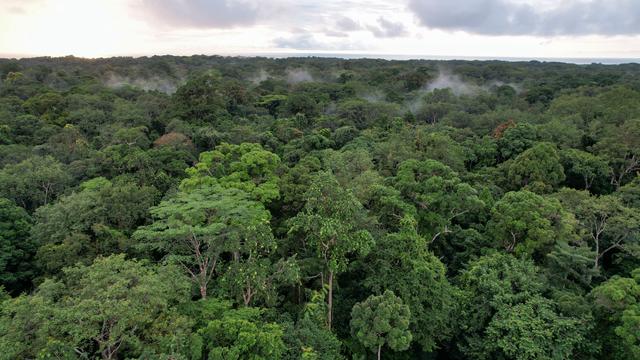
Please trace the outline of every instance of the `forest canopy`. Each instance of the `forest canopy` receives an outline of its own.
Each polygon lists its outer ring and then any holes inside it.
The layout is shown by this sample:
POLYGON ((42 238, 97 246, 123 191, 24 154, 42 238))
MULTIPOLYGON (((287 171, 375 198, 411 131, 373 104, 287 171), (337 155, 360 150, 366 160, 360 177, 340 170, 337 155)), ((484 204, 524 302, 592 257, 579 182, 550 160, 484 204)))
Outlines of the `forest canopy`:
POLYGON ((278 59, 207 56, 94 59, 62 58, 0 59, 0 359, 478 359, 640 359, 640 64, 580 65, 549 62, 454 61, 309 58, 278 59))

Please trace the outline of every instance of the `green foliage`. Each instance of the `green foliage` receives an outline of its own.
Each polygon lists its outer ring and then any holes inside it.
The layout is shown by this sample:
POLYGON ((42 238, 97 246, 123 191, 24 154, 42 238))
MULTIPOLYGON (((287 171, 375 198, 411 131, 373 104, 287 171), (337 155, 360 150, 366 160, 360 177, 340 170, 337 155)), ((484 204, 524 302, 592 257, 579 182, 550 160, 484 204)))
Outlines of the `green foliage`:
POLYGON ((530 124, 522 123, 514 127, 508 128, 501 137, 497 139, 498 148, 501 158, 505 160, 514 158, 534 145, 539 138, 536 128, 530 124))
POLYGON ((435 160, 418 161, 414 160, 407 160, 399 165, 398 171, 395 181, 395 187, 401 191, 405 198, 411 202, 418 210, 418 216, 421 233, 430 236, 432 242, 451 231, 452 226, 456 224, 467 224, 472 220, 474 215, 481 213, 485 205, 474 188, 460 180, 457 173, 447 166, 435 160))
POLYGON ((220 360, 235 359, 246 359, 257 360, 278 359, 284 352, 283 331, 280 326, 274 323, 264 322, 261 318, 261 311, 256 308, 247 308, 236 310, 226 308, 219 317, 211 318, 204 327, 198 329, 198 334, 202 340, 203 347, 201 351, 203 358, 220 360))
POLYGON ((386 290, 392 291, 399 296, 410 309, 412 315, 410 319, 410 327, 414 339, 426 352, 433 351, 439 342, 447 339, 453 332, 453 321, 456 298, 456 291, 446 278, 444 265, 427 248, 427 241, 416 233, 415 222, 410 216, 405 216, 401 223, 399 232, 389 234, 380 239, 366 261, 368 276, 364 284, 376 293, 381 293, 386 290))
POLYGON ((201 297, 205 298, 207 294, 207 286, 217 271, 224 254, 233 255, 233 270, 239 278, 234 280, 230 286, 239 291, 260 291, 265 285, 264 275, 252 276, 264 264, 256 263, 262 255, 274 250, 276 245, 269 224, 270 214, 261 203, 251 199, 250 194, 235 188, 224 188, 216 183, 178 192, 175 196, 150 209, 154 222, 137 230, 133 237, 143 241, 143 247, 152 251, 158 251, 170 260, 181 264, 199 288, 201 297), (240 283, 248 283, 246 288, 235 287, 240 283), (235 266, 243 266, 236 270, 235 266))
POLYGON ((239 145, 222 144, 212 151, 201 153, 199 161, 194 167, 187 169, 188 178, 182 181, 181 188, 188 190, 204 184, 211 184, 218 183, 227 188, 235 188, 240 189, 252 195, 255 199, 264 203, 269 203, 279 197, 279 189, 277 183, 277 177, 275 172, 280 163, 279 156, 263 149, 259 144, 244 143, 239 145))
POLYGON ((573 317, 560 313, 553 302, 542 297, 544 286, 544 278, 538 274, 538 269, 530 262, 502 254, 492 254, 478 259, 470 264, 469 268, 460 275, 459 282, 464 292, 463 305, 464 319, 461 325, 462 340, 459 344, 461 351, 469 358, 477 359, 494 358, 517 359, 561 359, 570 357, 580 352, 581 343, 584 342, 587 330, 583 324, 584 319, 580 317, 573 317))
POLYGON ((564 170, 560 161, 560 157, 556 150, 554 145, 546 143, 540 143, 518 155, 509 165, 508 172, 509 178, 516 189, 525 188, 537 193, 547 193, 559 185, 565 178, 564 170))
POLYGON ((370 250, 373 243, 373 239, 370 233, 362 228, 365 211, 352 193, 342 188, 331 173, 320 172, 315 178, 305 196, 306 201, 304 209, 292 220, 290 233, 294 234, 301 232, 308 244, 316 249, 316 254, 325 264, 328 270, 337 273, 344 272, 349 262, 347 255, 354 253, 365 255, 370 250))
POLYGON ((99 258, 90 266, 80 266, 65 269, 64 281, 47 280, 40 285, 33 296, 23 296, 3 302, 0 323, 0 346, 3 350, 2 358, 29 358, 53 356, 60 353, 91 357, 100 356, 106 359, 140 355, 143 351, 164 354, 180 353, 187 344, 190 321, 177 313, 174 308, 188 299, 188 288, 177 270, 169 267, 154 267, 139 261, 126 260, 121 254, 105 258, 99 258))
POLYGON ((32 224, 32 220, 25 210, 17 206, 11 201, 0 197, 0 286, 10 292, 15 294, 28 289, 30 280, 34 275, 34 264, 32 263, 34 254, 37 249, 37 245, 33 240, 29 238, 29 234, 32 224))
POLYGON ((366 214, 362 206, 351 192, 343 189, 332 174, 327 172, 319 172, 313 181, 304 197, 306 201, 303 210, 291 220, 290 234, 295 235, 299 234, 304 241, 313 251, 316 257, 322 262, 324 269, 328 272, 327 283, 329 290, 328 300, 329 304, 327 324, 331 328, 332 316, 332 299, 334 275, 344 272, 347 268, 351 254, 366 255, 374 245, 374 240, 370 232, 363 228, 366 214))
POLYGON ((377 351, 379 359, 381 350, 386 344, 392 351, 399 351, 406 350, 410 345, 412 338, 411 332, 408 330, 411 313, 408 306, 404 305, 401 299, 394 295, 393 291, 385 291, 382 295, 376 296, 371 296, 364 301, 355 305, 352 310, 351 329, 356 339, 361 342, 364 346, 372 351, 377 351))
POLYGON ((178 89, 172 100, 170 111, 171 114, 191 123, 202 124, 218 124, 228 116, 226 109, 225 99, 223 94, 220 75, 214 71, 210 71, 194 77, 178 89))
POLYGON ((590 244, 594 251, 593 258, 593 266, 597 271, 604 260, 611 256, 622 257, 628 254, 637 254, 640 249, 639 235, 640 231, 640 215, 634 210, 623 205, 619 198, 611 195, 601 196, 590 196, 586 191, 563 190, 558 195, 565 206, 572 209, 578 221, 578 226, 582 236, 590 244))
POLYGON ((0 172, 0 195, 14 201, 31 212, 41 205, 45 205, 62 193, 62 191, 71 183, 71 178, 63 165, 50 156, 45 157, 36 156, 26 159, 20 163, 5 166, 0 172))
POLYGON ((112 182, 104 178, 96 178, 82 183, 79 191, 61 197, 57 202, 39 208, 35 214, 35 223, 31 233, 31 239, 39 244, 37 257, 40 268, 48 274, 55 274, 64 267, 74 265, 79 262, 89 265, 98 255, 109 255, 113 253, 132 252, 132 243, 128 238, 136 227, 144 223, 148 217, 148 208, 154 204, 157 196, 157 190, 152 187, 140 186, 127 182, 112 182))
POLYGON ((605 160, 590 153, 575 149, 569 149, 561 151, 562 164, 565 170, 567 177, 567 182, 580 185, 575 187, 588 190, 596 183, 600 180, 607 177, 609 170, 608 166, 605 160))
POLYGON ((500 357, 519 360, 532 359, 564 359, 571 358, 578 347, 587 340, 582 330, 582 322, 578 319, 565 317, 554 311, 553 302, 541 297, 533 297, 524 303, 518 304, 500 309, 496 314, 487 328, 485 341, 486 347, 485 351, 495 358, 500 357))
POLYGON ((495 246, 502 248, 509 253, 513 253, 517 256, 523 255, 528 256, 545 254, 557 240, 568 241, 574 236, 574 223, 569 213, 565 211, 557 200, 544 198, 526 190, 508 193, 496 203, 491 211, 491 218, 487 224, 488 232, 493 238, 495 246))
POLYGON ((577 65, 549 62, 458 61, 247 57, 167 56, 84 59, 71 57, 0 60, 0 359, 161 359, 168 360, 231 359, 366 359, 377 350, 384 359, 640 359, 638 342, 640 242, 640 73, 638 65, 577 65), (456 79, 449 89, 435 89, 446 76, 456 79))
POLYGON ((635 269, 631 278, 626 278, 615 276, 595 288, 590 294, 596 307, 599 311, 603 335, 604 351, 608 351, 612 359, 640 359, 640 332, 638 331, 640 310, 640 269, 635 269))

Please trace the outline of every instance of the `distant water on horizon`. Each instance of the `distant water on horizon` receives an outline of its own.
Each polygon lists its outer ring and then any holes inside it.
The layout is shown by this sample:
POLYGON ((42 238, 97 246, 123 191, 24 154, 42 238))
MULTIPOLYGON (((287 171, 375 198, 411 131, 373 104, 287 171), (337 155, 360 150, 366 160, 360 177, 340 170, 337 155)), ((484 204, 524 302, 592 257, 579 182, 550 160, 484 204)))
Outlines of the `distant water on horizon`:
MULTIPOLYGON (((409 60, 425 60, 446 61, 451 60, 474 61, 492 61, 525 62, 535 61, 544 62, 554 62, 575 64, 579 65, 598 64, 609 65, 632 64, 640 64, 640 58, 613 58, 563 57, 505 57, 473 56, 415 55, 391 54, 357 53, 302 52, 263 52, 231 53, 219 52, 217 53, 183 55, 185 54, 155 54, 158 56, 183 56, 187 57, 196 55, 215 56, 246 57, 263 57, 280 59, 287 58, 317 57, 326 58, 357 59, 409 60)), ((26 55, 14 54, 0 54, 0 60, 37 58, 42 57, 47 57, 58 58, 63 56, 26 55)), ((150 57, 156 55, 140 54, 120 55, 93 57, 89 57, 77 56, 81 58, 96 59, 100 58, 105 59, 112 57, 150 57)))
POLYGON ((235 54, 228 54, 228 56, 255 57, 283 58, 300 57, 319 57, 332 58, 355 59, 373 59, 396 60, 438 60, 491 61, 526 62, 532 61, 547 62, 557 62, 583 65, 588 64, 597 64, 614 65, 634 63, 640 63, 640 58, 591 58, 569 57, 565 58, 559 57, 500 57, 478 56, 450 56, 428 55, 401 55, 379 54, 360 54, 308 52, 310 53, 287 53, 257 53, 235 54))

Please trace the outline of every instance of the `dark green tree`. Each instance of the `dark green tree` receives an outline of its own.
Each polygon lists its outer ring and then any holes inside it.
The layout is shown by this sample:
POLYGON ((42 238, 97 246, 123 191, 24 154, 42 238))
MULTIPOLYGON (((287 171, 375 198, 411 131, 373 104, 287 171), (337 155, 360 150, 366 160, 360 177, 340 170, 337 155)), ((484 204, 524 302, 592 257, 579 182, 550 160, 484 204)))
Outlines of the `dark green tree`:
POLYGON ((328 287, 328 297, 327 326, 331 329, 333 304, 334 277, 346 270, 349 263, 351 254, 367 255, 374 243, 373 237, 363 226, 366 222, 366 212, 352 193, 342 188, 332 174, 327 172, 320 172, 315 178, 305 196, 305 205, 302 211, 291 220, 289 233, 293 235, 299 235, 308 247, 309 246, 323 265, 322 275, 323 285, 328 287))
POLYGON ((9 292, 15 294, 28 289, 31 281, 35 274, 35 264, 33 264, 33 257, 37 248, 37 244, 28 236, 32 225, 32 220, 26 211, 8 199, 0 198, 0 285, 9 292))

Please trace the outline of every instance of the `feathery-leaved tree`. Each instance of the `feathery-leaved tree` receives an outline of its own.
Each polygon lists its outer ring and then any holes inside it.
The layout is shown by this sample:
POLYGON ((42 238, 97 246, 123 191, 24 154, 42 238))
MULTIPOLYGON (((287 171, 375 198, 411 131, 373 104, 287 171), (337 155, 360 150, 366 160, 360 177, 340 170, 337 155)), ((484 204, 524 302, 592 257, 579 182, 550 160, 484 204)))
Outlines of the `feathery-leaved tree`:
POLYGON ((170 259, 179 263, 198 286, 202 298, 206 298, 207 286, 216 272, 222 255, 226 253, 236 262, 241 260, 243 250, 247 245, 255 251, 271 249, 276 245, 269 225, 270 215, 262 204, 252 199, 245 191, 233 188, 225 188, 216 184, 199 186, 192 190, 178 192, 176 196, 163 202, 149 211, 155 220, 152 224, 138 229, 133 236, 142 241, 142 246, 163 253, 170 259))

